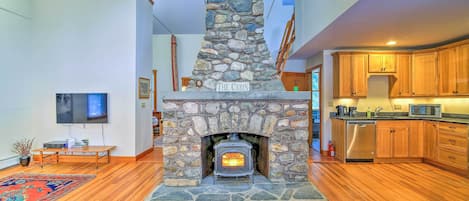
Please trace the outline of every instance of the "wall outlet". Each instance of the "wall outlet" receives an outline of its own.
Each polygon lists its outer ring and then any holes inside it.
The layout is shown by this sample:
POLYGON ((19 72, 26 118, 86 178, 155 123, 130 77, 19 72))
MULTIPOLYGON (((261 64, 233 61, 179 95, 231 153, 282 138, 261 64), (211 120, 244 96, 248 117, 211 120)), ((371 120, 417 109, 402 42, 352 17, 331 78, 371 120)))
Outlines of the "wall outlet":
POLYGON ((400 105, 394 105, 394 110, 401 110, 402 108, 402 106, 400 105))
POLYGON ((145 108, 146 106, 145 102, 142 102, 141 105, 142 108, 145 108))
POLYGON ((333 107, 333 101, 328 101, 328 107, 333 107))

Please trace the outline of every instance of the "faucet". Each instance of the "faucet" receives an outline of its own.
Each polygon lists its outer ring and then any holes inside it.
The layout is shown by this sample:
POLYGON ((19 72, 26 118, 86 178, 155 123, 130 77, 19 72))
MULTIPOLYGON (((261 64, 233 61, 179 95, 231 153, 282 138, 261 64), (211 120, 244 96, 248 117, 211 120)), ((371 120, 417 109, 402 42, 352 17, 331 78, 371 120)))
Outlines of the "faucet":
POLYGON ((374 116, 377 117, 379 112, 384 109, 382 108, 384 107, 378 106, 375 108, 375 111, 374 116))

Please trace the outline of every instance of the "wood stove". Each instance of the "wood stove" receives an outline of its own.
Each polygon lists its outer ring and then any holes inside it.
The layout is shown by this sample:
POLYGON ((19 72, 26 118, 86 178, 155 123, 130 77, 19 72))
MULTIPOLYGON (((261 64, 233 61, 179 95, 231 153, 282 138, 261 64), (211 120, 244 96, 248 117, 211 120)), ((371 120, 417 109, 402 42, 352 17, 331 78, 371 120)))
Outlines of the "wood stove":
POLYGON ((227 140, 223 140, 214 146, 215 154, 215 164, 214 173, 215 177, 219 176, 226 177, 232 177, 249 176, 252 181, 252 177, 254 170, 253 166, 252 149, 252 145, 248 142, 244 140, 239 139, 238 133, 230 133, 227 140))

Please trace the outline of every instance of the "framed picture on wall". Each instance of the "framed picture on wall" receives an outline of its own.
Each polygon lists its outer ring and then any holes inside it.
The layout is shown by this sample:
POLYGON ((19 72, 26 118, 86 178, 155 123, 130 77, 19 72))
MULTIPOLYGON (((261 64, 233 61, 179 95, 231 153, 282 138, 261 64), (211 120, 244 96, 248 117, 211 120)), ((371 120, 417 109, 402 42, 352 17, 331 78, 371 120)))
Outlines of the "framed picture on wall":
POLYGON ((146 99, 150 98, 150 79, 142 77, 140 77, 138 81, 138 95, 140 99, 146 99))

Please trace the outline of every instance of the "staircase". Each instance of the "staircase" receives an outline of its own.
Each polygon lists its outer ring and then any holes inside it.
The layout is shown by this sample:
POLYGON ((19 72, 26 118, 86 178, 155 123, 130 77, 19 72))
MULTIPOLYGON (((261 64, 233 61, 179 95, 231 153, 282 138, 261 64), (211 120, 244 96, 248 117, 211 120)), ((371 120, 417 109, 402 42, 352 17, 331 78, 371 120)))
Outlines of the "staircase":
POLYGON ((279 74, 281 78, 282 76, 286 62, 289 56, 289 53, 291 49, 291 47, 295 39, 295 15, 293 12, 291 19, 287 22, 282 40, 281 47, 280 45, 278 56, 277 54, 276 65, 277 71, 279 74))

